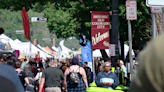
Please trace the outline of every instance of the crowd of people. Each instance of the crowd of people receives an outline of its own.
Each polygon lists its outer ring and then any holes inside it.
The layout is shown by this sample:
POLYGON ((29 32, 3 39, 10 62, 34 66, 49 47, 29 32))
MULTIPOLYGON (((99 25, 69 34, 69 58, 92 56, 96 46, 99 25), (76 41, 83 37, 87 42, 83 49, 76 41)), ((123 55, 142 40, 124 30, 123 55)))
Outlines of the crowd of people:
MULTIPOLYGON (((21 83, 25 91, 30 92, 86 92, 89 86, 89 83, 93 82, 94 78, 90 77, 92 76, 91 68, 89 67, 87 61, 82 64, 80 64, 79 59, 75 57, 71 59, 60 60, 62 61, 52 59, 44 62, 43 63, 38 54, 35 59, 29 59, 29 61, 26 60, 25 56, 21 55, 20 55, 18 59, 20 61, 15 61, 11 59, 4 60, 6 59, 2 58, 0 63, 5 65, 6 64, 11 66, 15 69, 16 73, 19 77, 21 83)), ((122 60, 117 59, 114 67, 111 63, 110 57, 105 63, 101 59, 99 62, 95 62, 95 66, 96 76, 95 82, 98 88, 99 87, 108 88, 112 90, 116 88, 119 85, 126 85, 125 81, 127 77, 127 71, 122 60)))

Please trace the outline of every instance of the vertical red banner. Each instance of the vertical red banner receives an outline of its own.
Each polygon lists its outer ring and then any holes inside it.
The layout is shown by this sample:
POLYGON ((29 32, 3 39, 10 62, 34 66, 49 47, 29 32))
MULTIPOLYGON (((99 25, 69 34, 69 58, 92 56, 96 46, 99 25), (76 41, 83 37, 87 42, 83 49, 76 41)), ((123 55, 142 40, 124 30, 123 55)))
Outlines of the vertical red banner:
POLYGON ((91 46, 92 50, 97 49, 109 49, 110 39, 110 34, 109 30, 110 26, 109 27, 110 23, 110 13, 108 12, 98 12, 92 11, 91 18, 91 46))
POLYGON ((31 41, 30 32, 29 20, 27 12, 23 9, 21 10, 23 22, 24 32, 24 34, 25 38, 31 41))

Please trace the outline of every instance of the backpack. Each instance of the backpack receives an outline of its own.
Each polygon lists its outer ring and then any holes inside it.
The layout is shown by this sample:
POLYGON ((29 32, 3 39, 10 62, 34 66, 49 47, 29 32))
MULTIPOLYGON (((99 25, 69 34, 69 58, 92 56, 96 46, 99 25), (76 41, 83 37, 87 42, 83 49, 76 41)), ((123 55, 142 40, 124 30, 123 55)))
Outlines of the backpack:
MULTIPOLYGON (((75 72, 79 69, 80 72, 80 66, 76 71, 72 70, 74 71, 70 72, 70 83, 73 84, 78 84, 79 80, 79 77, 78 72, 75 72)), ((71 70, 70 67, 69 69, 71 70)))

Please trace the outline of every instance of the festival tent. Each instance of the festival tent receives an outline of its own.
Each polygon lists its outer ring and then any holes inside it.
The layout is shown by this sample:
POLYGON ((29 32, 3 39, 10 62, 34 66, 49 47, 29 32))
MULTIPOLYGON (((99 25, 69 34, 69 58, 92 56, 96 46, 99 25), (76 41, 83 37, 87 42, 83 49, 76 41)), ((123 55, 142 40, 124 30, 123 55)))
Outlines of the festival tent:
POLYGON ((45 48, 45 50, 51 53, 56 57, 57 57, 57 53, 53 52, 47 45, 45 48))
MULTIPOLYGON (((124 45, 124 57, 125 59, 129 51, 129 46, 125 44, 124 45)), ((132 55, 134 58, 135 55, 133 49, 132 51, 132 55)))
POLYGON ((26 48, 27 48, 28 52, 27 50, 28 53, 32 53, 35 54, 33 56, 38 53, 39 50, 40 54, 40 57, 44 59, 46 59, 46 57, 50 56, 39 49, 30 42, 21 42, 23 43, 19 43, 26 48), (31 52, 30 51, 30 46, 31 48, 31 52))
POLYGON ((59 44, 61 47, 63 55, 64 54, 68 56, 66 57, 70 56, 69 53, 72 52, 74 52, 65 46, 64 45, 64 40, 62 40, 62 42, 61 40, 59 44))
POLYGON ((19 39, 15 39, 14 42, 21 43, 22 43, 19 39))
POLYGON ((51 47, 53 50, 54 51, 57 53, 58 53, 58 48, 57 48, 54 46, 51 47))
POLYGON ((50 56, 55 56, 53 54, 47 51, 42 47, 38 44, 36 47, 40 49, 40 50, 44 52, 50 56))
MULTIPOLYGON (((101 53, 99 49, 95 50, 93 52, 93 57, 102 57, 101 53)), ((128 53, 129 50, 129 46, 125 44, 124 45, 124 57, 126 57, 128 53)), ((106 52, 108 56, 110 56, 109 51, 109 49, 105 49, 106 52)), ((132 56, 134 56, 135 55, 133 49, 132 52, 132 56)))
MULTIPOLYGON (((52 50, 57 53, 58 53, 59 50, 57 50, 59 49, 54 46, 52 46, 52 50)), ((71 56, 66 55, 68 54, 62 53, 60 54, 62 54, 62 58, 69 58, 71 56)))
MULTIPOLYGON (((97 49, 93 51, 93 57, 102 57, 101 53, 99 49, 97 49)), ((109 49, 105 49, 106 52, 109 57, 109 49)))
POLYGON ((26 51, 26 48, 22 47, 20 44, 16 43, 10 38, 3 34, 0 35, 0 41, 3 43, 7 43, 5 44, 9 43, 12 49, 17 50, 21 51, 19 52, 22 53, 26 53, 27 49, 26 51))

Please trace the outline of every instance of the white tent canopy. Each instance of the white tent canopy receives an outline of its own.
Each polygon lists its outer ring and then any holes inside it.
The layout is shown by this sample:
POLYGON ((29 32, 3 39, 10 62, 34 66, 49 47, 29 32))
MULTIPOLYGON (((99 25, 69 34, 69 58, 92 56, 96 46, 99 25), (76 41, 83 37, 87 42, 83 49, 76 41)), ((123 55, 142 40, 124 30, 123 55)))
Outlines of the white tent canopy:
MULTIPOLYGON (((124 45, 124 57, 125 59, 129 51, 129 46, 125 44, 124 45)), ((132 56, 135 56, 133 49, 132 51, 132 56)))
POLYGON ((62 54, 68 55, 67 56, 67 57, 71 56, 68 54, 71 52, 74 52, 65 46, 64 45, 64 40, 63 40, 61 41, 60 41, 59 45, 61 46, 62 50, 62 54))
MULTIPOLYGON (((101 53, 99 49, 95 50, 93 52, 93 57, 102 57, 101 53)), ((129 46, 125 44, 124 45, 124 57, 126 57, 128 53, 129 49, 129 46)), ((105 49, 106 52, 108 56, 110 56, 109 53, 109 49, 105 49)), ((132 52, 132 56, 134 56, 135 55, 133 49, 132 52)))
POLYGON ((27 56, 28 55, 34 57, 35 57, 35 56, 38 52, 39 50, 40 54, 40 57, 44 59, 47 59, 45 58, 50 56, 39 49, 30 42, 22 42, 18 40, 16 40, 14 41, 20 44, 25 48, 26 48, 27 52, 26 55, 24 52, 23 55, 27 56), (31 46, 31 53, 30 50, 30 44, 31 46))
POLYGON ((56 52, 58 53, 58 48, 57 48, 54 46, 52 46, 52 49, 56 52))
POLYGON ((47 51, 41 46, 38 44, 37 46, 43 51, 48 54, 53 54, 47 51))
MULTIPOLYGON (((46 57, 53 57, 51 56, 46 53, 42 51, 32 44, 29 42, 25 42, 21 44, 23 44, 26 45, 30 48, 30 44, 31 44, 31 51, 32 53, 35 52, 37 53, 39 50, 40 54, 40 57, 43 57, 41 58, 46 59, 46 57)), ((29 48, 29 50, 30 52, 30 50, 29 48)))
POLYGON ((19 39, 15 39, 14 42, 21 43, 22 43, 19 39))
MULTIPOLYGON (((99 49, 95 50, 93 52, 93 57, 102 57, 101 53, 99 49)), ((109 57, 109 49, 105 49, 106 52, 109 57)))
POLYGON ((1 34, 0 37, 1 42, 4 43, 9 43, 12 49, 17 50, 21 51, 19 52, 22 53, 26 53, 26 49, 19 44, 14 42, 12 39, 3 34, 1 34))

